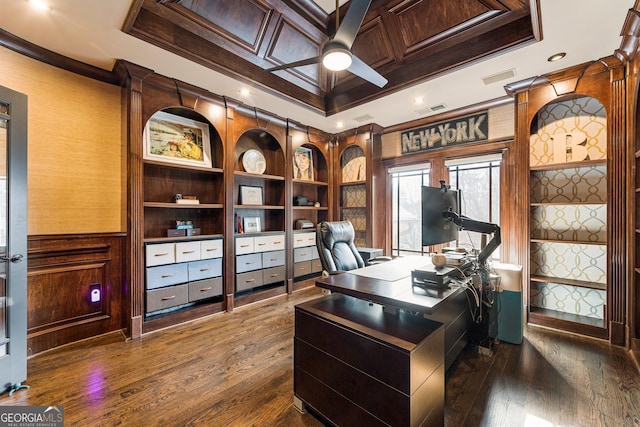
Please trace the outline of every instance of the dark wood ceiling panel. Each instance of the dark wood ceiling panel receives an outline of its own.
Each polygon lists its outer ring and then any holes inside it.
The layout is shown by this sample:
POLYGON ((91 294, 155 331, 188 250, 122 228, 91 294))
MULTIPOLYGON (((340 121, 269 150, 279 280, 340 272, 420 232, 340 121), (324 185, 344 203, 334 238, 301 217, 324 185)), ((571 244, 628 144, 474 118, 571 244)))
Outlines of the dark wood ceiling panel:
MULTIPOLYGON (((326 15, 312 0, 216 0, 137 0, 126 20, 123 31, 203 65, 329 115, 398 91, 487 56, 539 40, 541 33, 538 0, 373 0, 352 48, 353 53, 390 81, 383 89, 347 72, 327 73, 322 66, 313 65, 273 72, 267 71, 271 67, 318 56, 335 31, 334 24, 335 14, 326 15)), ((350 5, 350 1, 340 8, 340 17, 344 16, 350 5)))
POLYGON ((250 0, 238 1, 221 1, 215 2, 200 0, 183 0, 178 4, 183 8, 202 18, 201 25, 209 27, 213 30, 245 47, 255 53, 257 51, 271 15, 273 11, 263 3, 250 0))
MULTIPOLYGON (((272 43, 265 58, 276 65, 286 64, 305 59, 317 57, 321 54, 322 46, 303 31, 285 20, 282 20, 276 29, 272 43)), ((284 76, 291 74, 297 74, 315 84, 319 86, 319 65, 316 64, 279 71, 278 74, 284 76)))

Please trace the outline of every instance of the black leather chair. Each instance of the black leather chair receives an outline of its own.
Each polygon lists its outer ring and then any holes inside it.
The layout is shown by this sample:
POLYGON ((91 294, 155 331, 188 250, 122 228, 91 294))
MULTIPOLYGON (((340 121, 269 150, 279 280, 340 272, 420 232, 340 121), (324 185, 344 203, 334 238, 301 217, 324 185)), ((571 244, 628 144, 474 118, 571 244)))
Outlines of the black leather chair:
POLYGON ((351 221, 336 221, 330 222, 324 221, 317 224, 317 237, 316 241, 320 259, 324 271, 330 274, 354 269, 364 267, 365 264, 354 243, 355 232, 351 221))

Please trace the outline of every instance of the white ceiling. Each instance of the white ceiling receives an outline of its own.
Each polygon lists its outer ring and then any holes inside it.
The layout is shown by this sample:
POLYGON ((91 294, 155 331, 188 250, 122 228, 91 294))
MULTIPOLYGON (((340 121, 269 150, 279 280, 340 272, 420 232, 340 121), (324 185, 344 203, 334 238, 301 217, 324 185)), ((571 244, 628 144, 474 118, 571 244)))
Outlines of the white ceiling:
MULTIPOLYGON (((476 63, 377 100, 328 117, 251 87, 249 97, 242 98, 240 91, 246 85, 126 34, 121 29, 133 0, 47 0, 52 8, 46 13, 32 8, 27 0, 0 0, 0 28, 38 45, 71 58, 108 70, 112 69, 116 59, 123 59, 154 70, 160 74, 187 82, 215 93, 242 101, 246 104, 332 133, 340 130, 336 124, 343 121, 345 130, 364 124, 353 119, 368 115, 373 118, 366 123, 373 122, 385 127, 418 119, 430 115, 420 111, 442 103, 450 110, 505 96, 503 85, 610 55, 620 46, 621 38, 620 34, 628 9, 633 7, 636 0, 541 0, 543 40, 476 63), (511 69, 515 70, 515 77, 487 85, 481 79, 511 69), (566 59, 555 63, 545 61, 549 56, 560 51, 567 52, 566 59), (412 100, 418 96, 425 98, 423 105, 415 105, 412 100)), ((335 10, 335 0, 315 0, 319 5, 329 12, 335 10)))

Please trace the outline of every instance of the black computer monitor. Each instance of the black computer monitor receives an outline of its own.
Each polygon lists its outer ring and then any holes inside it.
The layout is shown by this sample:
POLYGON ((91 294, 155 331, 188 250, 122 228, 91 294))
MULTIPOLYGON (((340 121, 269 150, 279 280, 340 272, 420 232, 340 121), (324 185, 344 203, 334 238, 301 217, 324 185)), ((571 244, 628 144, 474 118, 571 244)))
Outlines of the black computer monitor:
POLYGON ((451 218, 447 218, 441 213, 444 211, 452 211, 459 215, 459 206, 458 191, 448 189, 442 181, 441 187, 422 186, 422 245, 425 246, 447 243, 458 239, 458 227, 451 218))

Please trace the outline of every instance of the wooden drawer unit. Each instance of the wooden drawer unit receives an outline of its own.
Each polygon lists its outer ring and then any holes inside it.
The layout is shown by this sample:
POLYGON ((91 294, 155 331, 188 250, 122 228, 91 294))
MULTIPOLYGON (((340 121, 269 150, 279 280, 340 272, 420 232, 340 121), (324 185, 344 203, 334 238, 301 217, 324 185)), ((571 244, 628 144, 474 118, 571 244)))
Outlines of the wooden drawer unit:
POLYGON ((285 250, 277 251, 266 252, 262 254, 262 264, 263 268, 267 268, 281 266, 285 266, 285 250))
POLYGON ((312 232, 308 232, 296 233, 294 234, 293 243, 294 248, 297 248, 311 246, 316 246, 316 232, 314 231, 312 232))
POLYGON ((146 289, 149 290, 187 282, 188 280, 188 271, 186 263, 182 263, 178 264, 172 264, 146 268, 146 289))
POLYGON ((183 285, 172 286, 151 290, 146 292, 146 311, 149 312, 165 309, 188 303, 188 284, 181 284, 183 285))
POLYGON ((294 277, 298 277, 307 275, 312 273, 312 261, 303 261, 305 262, 300 262, 294 263, 294 277))
POLYGON ((200 242, 200 259, 204 259, 219 258, 223 256, 223 239, 215 239, 213 240, 204 240, 200 242))
POLYGON ((236 273, 243 273, 256 270, 262 269, 262 254, 258 253, 251 253, 253 254, 242 255, 236 257, 236 273))
POLYGON ((397 316, 384 312, 382 306, 341 294, 335 293, 297 306, 295 312, 294 366, 294 403, 302 410, 307 404, 335 425, 403 426, 444 425, 444 325, 401 310, 397 316))
POLYGON ((263 285, 263 270, 256 270, 258 271, 253 271, 236 275, 236 291, 240 292, 259 287, 263 285))
POLYGON ((185 262, 199 260, 201 251, 201 246, 199 241, 192 241, 188 242, 179 242, 175 244, 175 258, 176 262, 185 262))
POLYGON ((263 276, 263 285, 266 285, 285 281, 286 270, 284 266, 279 266, 277 267, 267 268, 262 270, 263 276))
POLYGON ((188 263, 188 280, 193 281, 222 276, 222 259, 218 258, 214 258, 216 259, 211 259, 195 261, 188 263))
POLYGON ((164 244, 155 244, 146 246, 146 266, 149 267, 160 265, 169 264, 175 263, 175 243, 166 243, 164 244))
POLYGON ((320 259, 313 259, 311 263, 311 269, 312 273, 317 273, 322 272, 322 265, 320 259))
POLYGON ((220 277, 212 278, 188 283, 188 300, 191 302, 222 295, 222 278, 220 277))

